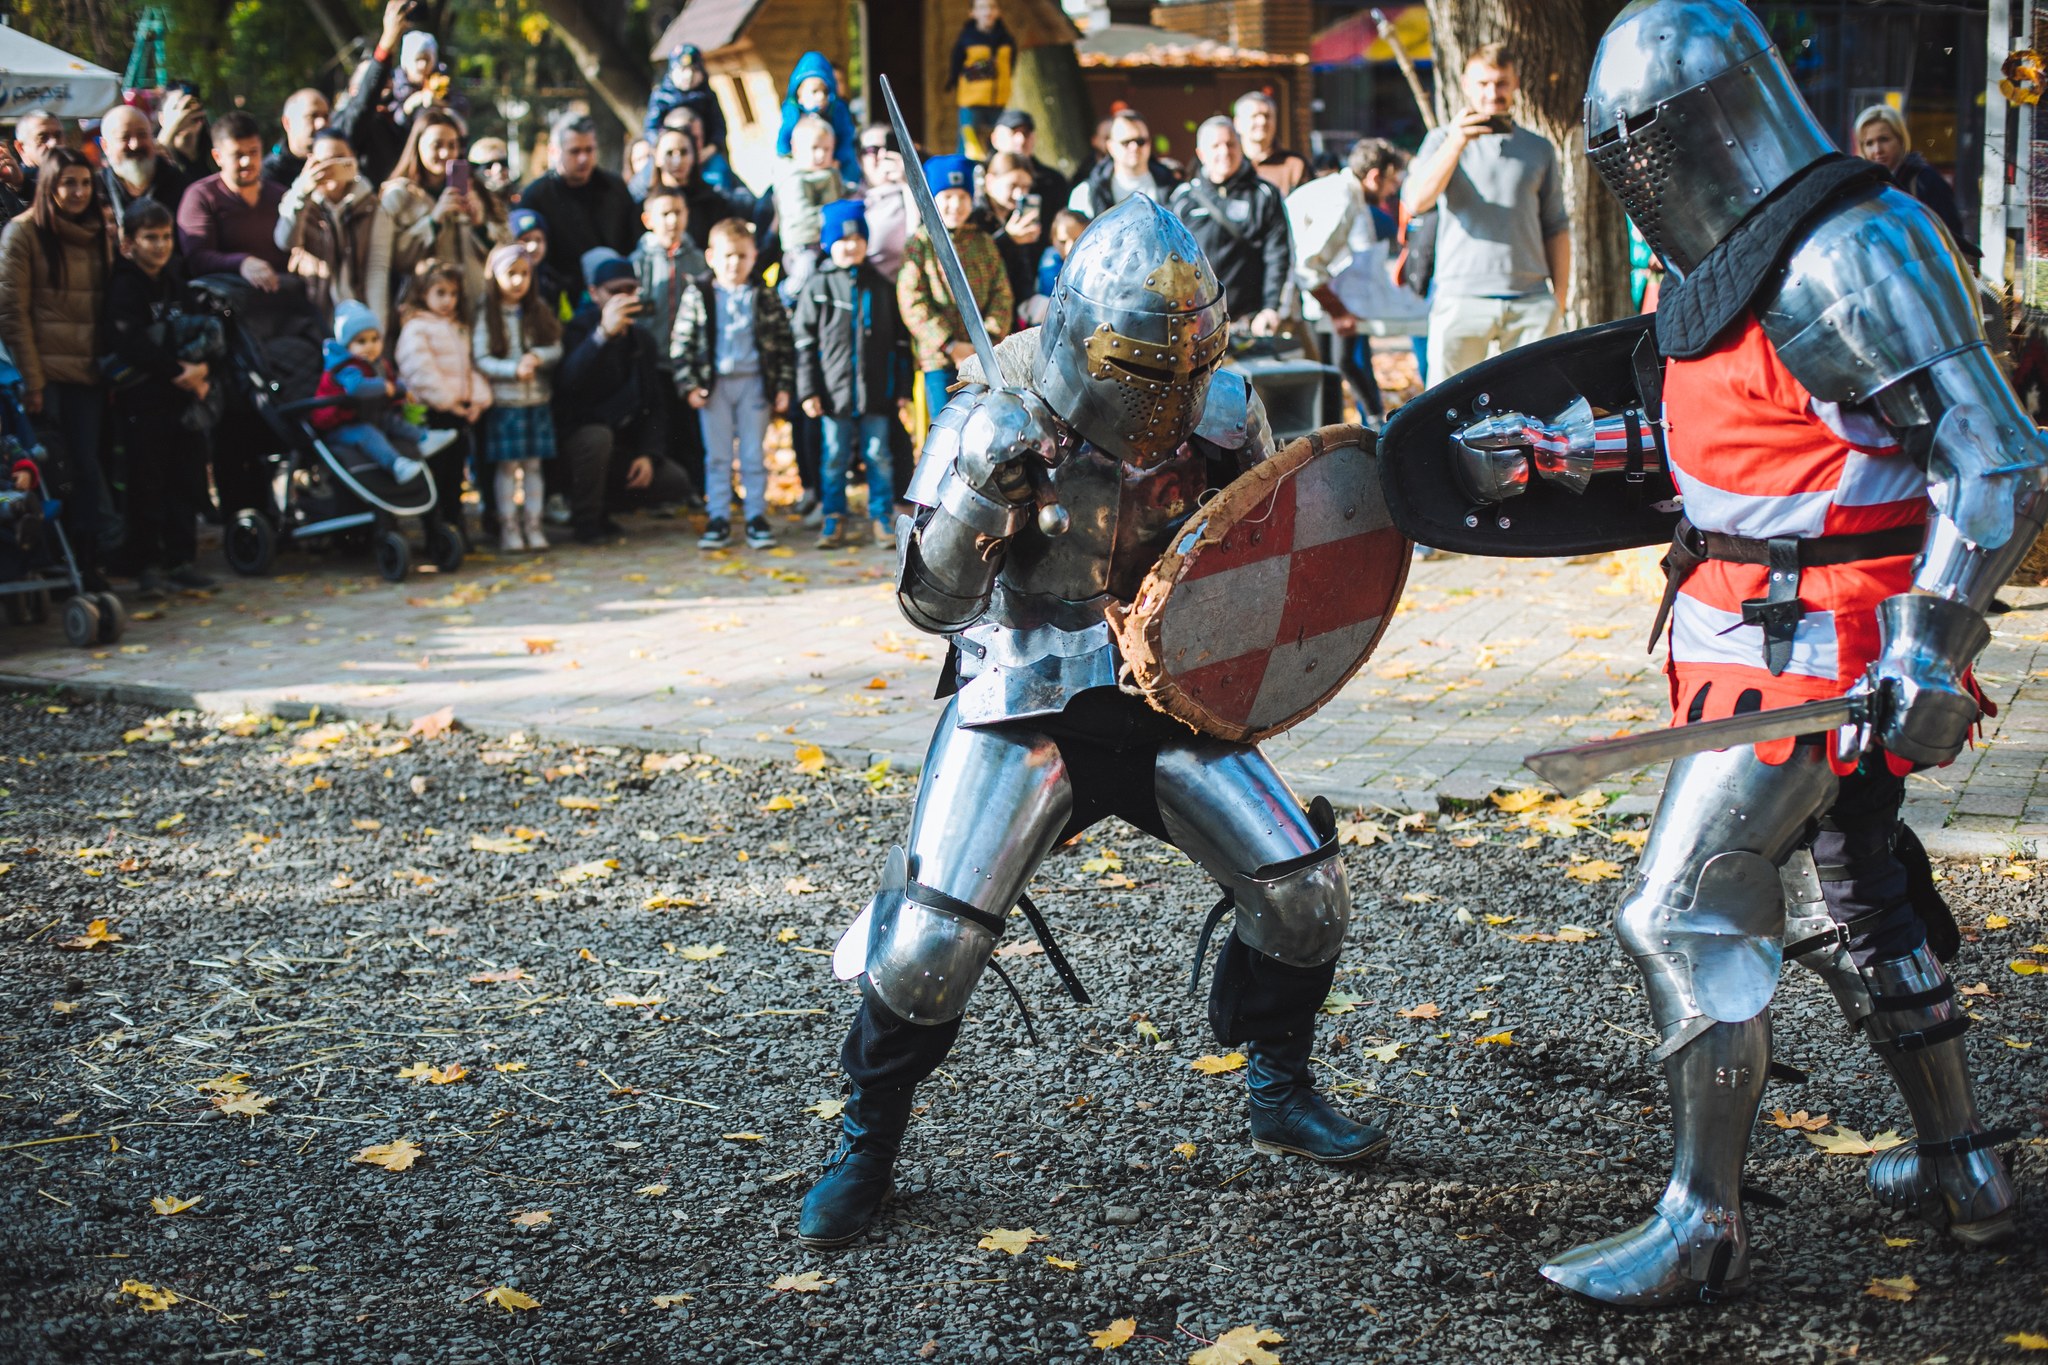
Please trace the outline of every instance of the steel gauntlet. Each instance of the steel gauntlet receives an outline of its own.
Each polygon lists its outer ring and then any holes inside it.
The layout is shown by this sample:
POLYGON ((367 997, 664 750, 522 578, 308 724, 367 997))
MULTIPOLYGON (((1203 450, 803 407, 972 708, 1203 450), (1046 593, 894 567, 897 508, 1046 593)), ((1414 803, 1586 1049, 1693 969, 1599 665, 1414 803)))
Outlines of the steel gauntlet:
POLYGON ((1918 593, 1892 596, 1878 605, 1882 649, 1861 691, 1873 697, 1872 738, 1885 749, 1917 765, 1942 765, 1957 756, 1980 712, 1980 704, 1962 677, 1991 636, 1982 615, 1964 603, 1918 593))
POLYGON ((1547 421, 1511 411, 1492 413, 1458 429, 1452 442, 1460 483, 1477 501, 1498 502, 1525 492, 1532 472, 1577 494, 1585 492, 1595 474, 1624 473, 1634 477, 1661 471, 1664 463, 1659 425, 1635 408, 1597 419, 1583 395, 1547 421))

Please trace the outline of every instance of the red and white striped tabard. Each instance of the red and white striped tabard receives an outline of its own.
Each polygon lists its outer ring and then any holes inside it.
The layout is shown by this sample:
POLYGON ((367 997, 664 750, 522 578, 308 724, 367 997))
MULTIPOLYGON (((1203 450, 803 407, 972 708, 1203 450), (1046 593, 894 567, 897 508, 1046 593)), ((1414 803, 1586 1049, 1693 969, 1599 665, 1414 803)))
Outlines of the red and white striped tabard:
MULTIPOLYGON (((1883 425, 1864 412, 1817 400, 1788 371, 1753 315, 1745 315, 1744 326, 1710 354, 1668 364, 1663 393, 1668 455, 1688 520, 1701 530, 1758 539, 1854 534, 1925 523, 1929 514, 1924 475, 1883 425)), ((1745 693, 1758 694, 1740 709, 1780 706, 1844 694, 1881 651, 1875 610, 1880 600, 1910 589, 1913 554, 1804 569, 1798 593, 1807 613, 1797 626, 1789 666, 1776 678, 1764 667, 1762 628, 1741 623, 1741 603, 1768 594, 1768 567, 1711 560, 1694 570, 1674 603, 1668 638, 1674 724, 1733 715, 1745 693)), ((1792 753, 1793 739, 1757 745, 1764 762, 1781 763, 1792 753)))

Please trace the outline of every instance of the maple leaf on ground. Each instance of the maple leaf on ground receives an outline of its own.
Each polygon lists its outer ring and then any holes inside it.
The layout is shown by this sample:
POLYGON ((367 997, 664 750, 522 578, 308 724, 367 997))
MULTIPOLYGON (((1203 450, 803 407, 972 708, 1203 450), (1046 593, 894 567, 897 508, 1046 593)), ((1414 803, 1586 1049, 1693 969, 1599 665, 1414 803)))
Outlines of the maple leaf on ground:
POLYGON ((1441 1010, 1435 1003, 1425 1003, 1414 1007, 1398 1011, 1398 1017, 1421 1020, 1433 1020, 1441 1016, 1441 1010))
POLYGON ((1265 1348, 1269 1344, 1282 1344, 1286 1339, 1279 1333, 1249 1323, 1226 1332, 1213 1344, 1190 1355, 1188 1365, 1281 1365, 1281 1357, 1265 1348))
POLYGON ((1002 1251, 1014 1256, 1020 1253, 1031 1244, 1048 1240, 1046 1236, 1038 1233, 1033 1229, 1027 1228, 1019 1230, 997 1228, 987 1231, 976 1244, 981 1250, 1002 1251))
POLYGON ((1192 1142, 1181 1142, 1172 1148, 1175 1154, 1186 1160, 1191 1160, 1196 1156, 1198 1149, 1196 1144, 1192 1142))
POLYGON ((1048 1254, 1045 1258, 1045 1262, 1053 1268, 1065 1271, 1073 1271, 1079 1268, 1079 1260, 1069 1260, 1056 1257, 1048 1254))
POLYGON ((1514 1042, 1511 1030, 1504 1030, 1496 1033, 1475 1038, 1474 1046, 1492 1045, 1504 1047, 1514 1046, 1514 1042))
POLYGON ((779 813, 797 809, 797 803, 789 794, 778 794, 758 808, 761 813, 779 813))
POLYGON ((1384 825, 1371 820, 1359 819, 1339 823, 1337 829, 1339 845, 1354 845, 1362 848, 1390 842, 1390 837, 1384 825))
POLYGON ((1101 1350, 1113 1350, 1126 1344, 1135 1334, 1137 1324, 1135 1318, 1119 1318, 1104 1328, 1091 1331, 1089 1335, 1091 1344, 1101 1350))
POLYGON ((95 949, 104 944, 122 941, 122 935, 111 931, 109 919, 97 918, 90 922, 84 934, 59 942, 57 946, 62 949, 88 951, 95 949))
POLYGON ((1390 1042, 1383 1045, 1362 1048, 1362 1055, 1382 1063, 1393 1063, 1400 1051, 1410 1045, 1403 1042, 1390 1042))
POLYGON ((525 854, 534 851, 534 845, 523 839, 511 836, 497 836, 478 834, 472 836, 469 848, 473 851, 505 855, 525 854))
POLYGON ((651 1302, 654 1307, 666 1309, 678 1306, 693 1301, 693 1295, 688 1294, 652 1295, 651 1302))
POLYGON ((1766 1121, 1781 1129, 1808 1132, 1818 1132, 1831 1124, 1831 1117, 1827 1114, 1813 1116, 1803 1109, 1789 1115, 1780 1107, 1774 1110, 1766 1121))
POLYGON ((1525 788, 1510 792, 1495 792, 1489 796, 1489 801, 1500 810, 1509 814, 1518 814, 1535 808, 1543 804, 1549 799, 1543 790, 1535 788, 1525 788))
POLYGON ((515 1225, 528 1227, 545 1225, 552 1220, 552 1212, 548 1210, 535 1210, 523 1212, 513 1215, 510 1221, 515 1225))
POLYGON ((539 1301, 521 1291, 505 1286, 497 1286, 486 1292, 483 1297, 486 1303, 511 1311, 516 1310, 530 1310, 540 1307, 539 1301))
POLYGON ((845 1108, 846 1101, 838 1098, 820 1099, 802 1111, 827 1120, 841 1116, 845 1108))
POLYGON ((530 976, 521 968, 515 968, 483 972, 471 975, 467 979, 470 984, 491 984, 531 980, 530 976))
POLYGON ((1085 860, 1081 865, 1081 872, 1098 875, 1122 870, 1121 856, 1113 850, 1105 849, 1095 857, 1085 860))
POLYGON ((677 950, 677 955, 687 961, 698 962, 710 961, 724 955, 728 949, 722 944, 715 945, 687 945, 677 950))
POLYGON ((452 705, 415 718, 407 732, 408 736, 431 739, 444 735, 456 727, 452 705))
POLYGON ((136 1280, 129 1279, 122 1281, 118 1293, 135 1297, 138 1301, 138 1305, 145 1313, 162 1311, 180 1301, 180 1297, 172 1291, 136 1280))
POLYGON ((807 1271, 794 1274, 779 1275, 771 1284, 771 1290, 779 1292, 806 1293, 819 1293, 826 1284, 836 1283, 836 1279, 826 1279, 817 1271, 807 1271))
POLYGON ((1147 1043, 1157 1045, 1162 1041, 1162 1036, 1156 1024, 1148 1018, 1142 1016, 1134 1020, 1134 1028, 1139 1037, 1147 1043))
POLYGON ((795 767, 798 772, 807 775, 816 775, 825 771, 829 764, 825 754, 820 746, 808 744, 797 744, 795 748, 795 767))
POLYGON ((1591 859, 1573 864, 1564 869, 1566 877, 1579 882, 1590 884, 1621 878, 1622 870, 1619 864, 1605 860, 1591 859))
POLYGON ((1855 1130, 1837 1126, 1833 1134, 1810 1132, 1806 1134, 1807 1140, 1830 1155, 1867 1156, 1902 1145, 1906 1141, 1891 1129, 1868 1138, 1855 1130))
POLYGON ((445 1066, 431 1069, 426 1073, 425 1078, 431 1085, 445 1085, 461 1080, 469 1074, 468 1069, 460 1063, 452 1063, 445 1066))
POLYGON ((195 1083, 196 1089, 203 1093, 233 1094, 246 1092, 250 1088, 246 1083, 248 1079, 248 1073, 232 1073, 195 1083))
POLYGON ((1873 1277, 1865 1291, 1865 1295, 1888 1301, 1904 1303, 1909 1302, 1921 1288, 1913 1278, 1907 1275, 1894 1278, 1873 1277))
POLYGON ((657 1183, 636 1188, 636 1193, 649 1198, 659 1198, 666 1194, 670 1187, 664 1183, 657 1183))
POLYGON ((820 889, 806 877, 800 875, 784 880, 784 890, 786 894, 797 895, 817 893, 820 889))
POLYGON ((1244 1053, 1234 1051, 1221 1056, 1210 1054, 1196 1058, 1190 1064, 1191 1068, 1206 1075, 1218 1075, 1245 1067, 1247 1059, 1244 1053))
POLYGON ((1364 997, 1351 993, 1333 990, 1325 998, 1320 1008, 1322 1013, 1332 1015, 1341 1015, 1353 1012, 1359 1005, 1365 1003, 1364 997))
POLYGON ((200 1202, 202 1197, 182 1198, 174 1196, 152 1197, 151 1206, 159 1215, 172 1216, 195 1206, 200 1202))
POLYGON ((582 811, 600 811, 604 809, 604 803, 594 798, 583 796, 571 795, 558 798, 558 805, 564 809, 582 811))
POLYGON ((366 1146, 350 1159, 352 1163, 376 1165, 389 1172, 401 1172, 411 1167, 422 1153, 422 1149, 409 1139, 399 1139, 391 1143, 366 1146))
POLYGON ((1044 954, 1043 945, 1034 939, 1028 939, 1005 945, 995 950, 993 957, 1004 959, 1019 959, 1044 954))
POLYGON ((514 1073, 523 1071, 528 1068, 528 1063, 521 1061, 510 1061, 493 1064, 493 1071, 501 1073, 514 1073))
POLYGON ((555 652, 558 641, 552 638, 535 637, 523 639, 522 643, 528 655, 543 655, 555 652))
POLYGON ((567 886, 593 880, 609 878, 620 864, 616 858, 607 858, 580 863, 564 869, 557 873, 557 880, 567 886))
POLYGON ((1997 914, 1988 914, 1984 921, 1984 927, 1988 930, 2002 930, 2008 928, 2011 922, 2008 916, 1997 914))
POLYGON ((1896 1249, 1911 1246, 1916 1244, 1917 1239, 1902 1237, 1885 1237, 1884 1242, 1885 1246, 1896 1249))
POLYGON ((2022 1351, 2041 1351, 2048 1350, 2048 1335, 2024 1332, 2005 1335, 2002 1339, 2003 1343, 2017 1345, 2022 1351))
POLYGON ((275 1098, 253 1093, 236 1093, 214 1097, 214 1104, 217 1111, 226 1114, 254 1117, 267 1116, 270 1106, 277 1102, 275 1098))

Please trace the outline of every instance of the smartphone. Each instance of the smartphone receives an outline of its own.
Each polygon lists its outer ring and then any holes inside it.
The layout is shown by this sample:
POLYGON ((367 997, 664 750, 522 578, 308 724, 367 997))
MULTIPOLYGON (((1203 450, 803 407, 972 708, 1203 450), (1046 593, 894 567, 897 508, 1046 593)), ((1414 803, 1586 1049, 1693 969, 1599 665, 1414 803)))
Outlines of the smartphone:
POLYGON ((1042 195, 1035 193, 1027 193, 1019 197, 1017 203, 1019 213, 1037 217, 1042 212, 1042 195))
POLYGON ((1500 114, 1490 117, 1487 123, 1488 131, 1495 134, 1507 134, 1512 130, 1513 124, 1512 116, 1508 114, 1500 114))
POLYGON ((466 195, 471 191, 472 169, 468 161, 458 159, 450 163, 447 174, 447 186, 450 190, 466 195))

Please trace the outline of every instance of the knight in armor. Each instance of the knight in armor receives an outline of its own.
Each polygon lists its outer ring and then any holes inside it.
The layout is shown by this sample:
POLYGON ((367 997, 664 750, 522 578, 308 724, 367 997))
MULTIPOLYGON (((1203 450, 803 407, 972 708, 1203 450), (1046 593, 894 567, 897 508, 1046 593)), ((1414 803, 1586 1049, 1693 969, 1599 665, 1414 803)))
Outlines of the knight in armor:
MULTIPOLYGON (((1978 1116, 1963 1035, 1969 1025, 1944 966, 1959 938, 1916 841, 1899 819, 1906 773, 1953 760, 1981 714, 1971 664, 1990 636, 1983 611, 2048 519, 2048 455, 1988 344, 1973 282, 1940 221, 1871 166, 1834 152, 1755 15, 1735 0, 1634 0, 1609 27, 1595 57, 1584 111, 1591 161, 1672 273, 1654 322, 1662 403, 1661 447, 1685 510, 1666 562, 1669 667, 1677 725, 1848 694, 1863 698, 1868 721, 1841 732, 1696 753, 1674 762, 1616 932, 1643 975, 1677 1130, 1671 1180, 1646 1222, 1542 1266, 1548 1280, 1589 1300, 1640 1308, 1739 1294, 1751 1277, 1741 1169, 1765 1084, 1774 1071, 1770 1004, 1786 957, 1817 971, 1899 1089, 1917 1140, 1877 1155, 1867 1177, 1881 1203, 1923 1215, 1964 1245, 1991 1244, 2014 1231, 2014 1193, 1993 1132, 1978 1116)), ((1555 420, 1496 413, 1460 431, 1499 498, 1552 478, 1577 491, 1620 468, 1643 412, 1595 418, 1581 398, 1555 420)))
POLYGON ((906 497, 918 510, 900 520, 899 606, 912 625, 950 640, 943 689, 951 694, 928 750, 906 843, 890 852, 877 892, 839 947, 838 973, 856 979, 862 999, 840 1055, 851 1084, 839 1142, 803 1203, 799 1232, 805 1246, 838 1247, 858 1239, 887 1196, 917 1085, 943 1061, 997 943, 1042 861, 1062 842, 1112 814, 1181 849, 1220 883, 1236 915, 1214 971, 1208 1017, 1219 1042, 1246 1050, 1253 1146, 1328 1163, 1358 1161, 1386 1148, 1380 1129, 1344 1116, 1314 1089, 1309 1068, 1315 1021, 1333 978, 1351 906, 1327 802, 1306 811, 1258 748, 1203 736, 1118 689, 1121 663, 1105 612, 1131 597, 1178 529, 1208 494, 1275 452, 1261 404, 1242 376, 1216 370, 1226 345, 1227 313, 1218 281, 1186 227, 1152 200, 1135 195, 1088 226, 1068 258, 1043 325, 1010 336, 995 350, 999 376, 963 367, 964 391, 936 419, 906 497))

